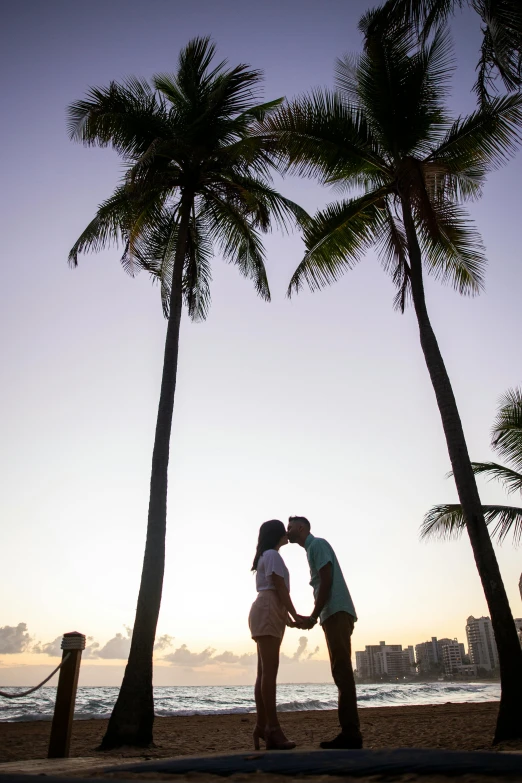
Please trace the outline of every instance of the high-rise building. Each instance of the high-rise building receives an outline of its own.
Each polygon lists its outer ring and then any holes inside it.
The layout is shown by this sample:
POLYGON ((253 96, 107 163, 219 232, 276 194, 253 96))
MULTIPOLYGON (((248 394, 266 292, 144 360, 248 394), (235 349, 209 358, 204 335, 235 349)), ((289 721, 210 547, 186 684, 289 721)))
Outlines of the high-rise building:
POLYGON ((472 664, 484 669, 489 670, 497 668, 499 664, 497 648, 494 637, 492 625, 491 621, 489 617, 484 617, 476 618, 471 616, 467 618, 466 633, 470 659, 472 664))
POLYGON ((459 673, 459 668, 463 665, 461 648, 463 648, 463 645, 458 643, 456 639, 454 640, 444 640, 447 642, 442 645, 442 662, 445 676, 449 676, 459 673))
POLYGON ((412 662, 413 648, 407 650, 403 650, 401 645, 386 645, 385 641, 381 641, 378 645, 367 645, 364 651, 356 651, 355 655, 356 661, 356 667, 358 675, 364 678, 377 678, 386 675, 394 677, 410 674, 412 670, 412 662))
POLYGON ((437 642, 437 637, 432 637, 431 641, 418 644, 415 647, 416 659, 419 671, 422 673, 426 673, 437 667, 439 663, 439 650, 437 642))

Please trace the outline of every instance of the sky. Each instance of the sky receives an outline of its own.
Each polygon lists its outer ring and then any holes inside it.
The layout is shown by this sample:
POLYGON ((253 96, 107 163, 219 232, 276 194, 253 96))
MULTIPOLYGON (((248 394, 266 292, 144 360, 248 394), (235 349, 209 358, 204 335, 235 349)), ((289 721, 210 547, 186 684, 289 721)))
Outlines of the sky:
MULTIPOLYGON (((221 58, 263 69, 266 99, 300 94, 315 86, 332 86, 335 58, 361 49, 357 20, 369 5, 365 0, 194 1, 160 0, 80 3, 26 0, 4 4, 0 48, 3 114, 0 219, 2 227, 0 466, 1 471, 0 684, 33 684, 56 663, 62 633, 76 629, 89 637, 80 679, 82 684, 120 684, 134 616, 145 538, 151 457, 166 328, 158 290, 144 274, 132 280, 120 267, 118 248, 82 257, 75 271, 67 266, 67 252, 118 180, 122 168, 115 152, 73 144, 66 135, 66 107, 92 87, 130 76, 174 71, 179 50, 195 35, 212 35, 221 58)), ((433 504, 457 500, 438 411, 420 348, 413 310, 401 315, 393 310, 394 289, 372 253, 333 287, 287 299, 284 292, 304 249, 299 234, 273 234, 264 242, 272 303, 262 302, 234 267, 214 258, 211 314, 202 325, 183 320, 170 461, 166 570, 155 660, 155 684, 253 683, 255 647, 248 634, 247 615, 256 592, 251 567, 259 526, 266 519, 302 514, 310 519, 313 533, 329 540, 338 556, 358 613, 353 649, 380 642, 413 645, 434 636, 464 639, 465 618, 488 613, 469 542, 420 542, 418 532, 424 514, 433 504)), ((427 304, 458 402, 472 460, 492 460, 489 435, 499 397, 507 389, 521 384, 520 295, 522 272, 519 241, 521 155, 489 177, 482 200, 470 209, 485 242, 489 262, 485 294, 469 300, 429 279, 427 304)), ((466 10, 452 21, 456 66, 449 103, 454 114, 471 112, 480 33, 476 17, 466 10)), ((329 681, 327 650, 320 627, 308 632, 286 632, 281 681, 329 681)), ((298 613, 310 613, 313 603, 304 549, 290 544, 281 552, 290 570, 292 595, 298 613)), ((282 192, 312 212, 337 196, 312 181, 289 178, 276 182, 282 192)), ((517 582, 522 568, 521 552, 508 541, 496 550, 514 616, 522 616, 517 582)), ((479 481, 483 502, 505 502, 501 487, 479 481)))

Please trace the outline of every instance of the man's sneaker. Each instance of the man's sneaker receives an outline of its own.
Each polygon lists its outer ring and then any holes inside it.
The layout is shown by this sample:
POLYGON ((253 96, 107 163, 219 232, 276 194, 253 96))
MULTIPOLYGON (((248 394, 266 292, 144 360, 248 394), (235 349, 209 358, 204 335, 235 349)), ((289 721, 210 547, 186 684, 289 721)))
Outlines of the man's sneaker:
POLYGON ((351 738, 346 736, 342 733, 341 733, 331 741, 324 741, 320 743, 320 747, 324 749, 362 749, 363 745, 362 738, 351 738))

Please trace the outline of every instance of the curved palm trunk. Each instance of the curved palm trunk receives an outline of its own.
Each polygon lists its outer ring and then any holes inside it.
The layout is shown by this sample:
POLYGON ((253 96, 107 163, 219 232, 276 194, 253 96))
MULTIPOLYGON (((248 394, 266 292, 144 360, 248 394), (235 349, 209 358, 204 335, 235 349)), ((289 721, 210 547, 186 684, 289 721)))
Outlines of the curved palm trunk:
POLYGON ((410 261, 412 295, 419 328, 421 345, 438 404, 458 493, 467 523, 468 533, 489 609, 499 656, 501 683, 501 699, 494 740, 494 744, 505 740, 522 738, 522 654, 513 618, 493 547, 484 518, 478 491, 469 456, 461 421, 448 374, 429 319, 425 299, 422 273, 421 254, 408 196, 401 193, 401 200, 410 261))
POLYGON ((146 542, 141 580, 129 657, 120 691, 100 748, 105 750, 124 745, 147 746, 153 742, 154 705, 153 700, 153 650, 160 607, 164 572, 169 450, 177 371, 179 335, 182 306, 182 282, 184 258, 191 208, 191 198, 182 197, 179 231, 174 266, 170 302, 170 311, 166 336, 162 379, 153 452, 146 542))

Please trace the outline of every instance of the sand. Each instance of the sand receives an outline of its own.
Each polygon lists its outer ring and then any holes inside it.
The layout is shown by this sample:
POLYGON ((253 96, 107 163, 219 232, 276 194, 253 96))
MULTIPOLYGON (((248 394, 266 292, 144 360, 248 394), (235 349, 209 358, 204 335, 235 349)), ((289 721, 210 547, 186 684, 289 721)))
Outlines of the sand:
MULTIPOLYGON (((366 748, 433 748, 459 750, 490 750, 498 707, 498 702, 481 703, 450 703, 439 705, 364 708, 360 710, 362 732, 366 748)), ((107 758, 110 762, 114 759, 145 759, 224 752, 242 751, 252 749, 251 736, 255 721, 254 715, 235 715, 192 716, 156 718, 154 731, 155 747, 145 750, 125 748, 108 753, 96 751, 106 728, 107 720, 74 721, 71 756, 107 758)), ((47 721, 0 723, 0 762, 46 758, 51 723, 47 721)), ((281 722, 287 736, 297 742, 299 749, 317 748, 320 740, 333 737, 338 731, 337 713, 331 710, 281 713, 281 722)), ((522 742, 505 744, 504 749, 522 750, 522 742)))

